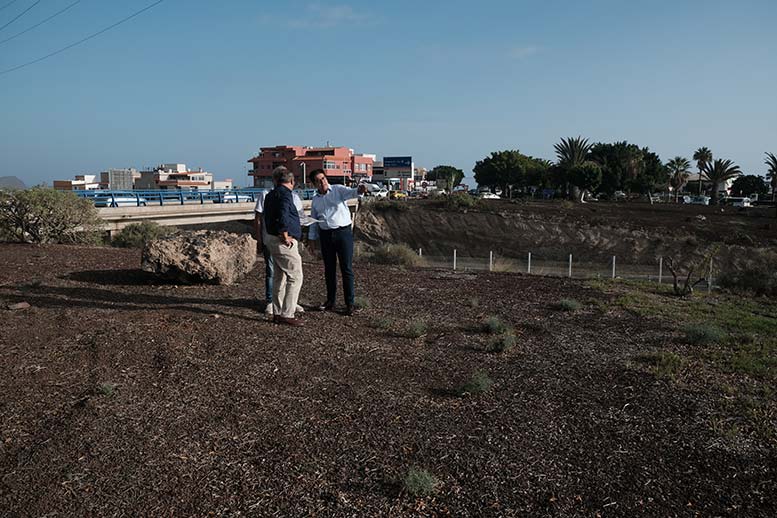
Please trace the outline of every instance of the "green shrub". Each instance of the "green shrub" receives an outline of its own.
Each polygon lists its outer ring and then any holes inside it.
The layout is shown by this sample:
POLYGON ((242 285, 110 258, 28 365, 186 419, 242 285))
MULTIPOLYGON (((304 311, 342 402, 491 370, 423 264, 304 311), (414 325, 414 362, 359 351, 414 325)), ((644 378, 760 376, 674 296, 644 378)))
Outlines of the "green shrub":
POLYGON ((727 338, 727 334, 721 329, 716 326, 708 324, 693 324, 685 327, 683 330, 686 342, 692 345, 710 345, 723 343, 727 338))
POLYGON ((422 336, 427 333, 428 329, 426 322, 419 320, 415 320, 410 322, 409 322, 402 333, 402 336, 409 338, 418 338, 422 336))
POLYGON ((368 298, 359 296, 360 297, 355 297, 354 302, 354 307, 357 309, 368 309, 371 307, 371 303, 369 299, 368 298))
POLYGON ((371 203, 371 207, 376 211, 383 212, 388 211, 392 211, 403 212, 409 210, 409 205, 405 202, 397 200, 379 200, 371 203))
POLYGON ((718 280, 718 284, 723 287, 735 292, 745 292, 757 295, 762 295, 773 296, 777 295, 777 265, 771 264, 761 264, 723 273, 718 280))
POLYGON ((474 395, 483 393, 489 390, 493 384, 493 382, 489 376, 484 371, 476 371, 468 381, 457 390, 458 396, 463 396, 467 394, 474 395))
POLYGON ((508 326, 500 319, 494 316, 491 316, 484 321, 482 325, 482 331, 492 334, 499 334, 503 333, 508 330, 508 326))
POLYGON ((514 333, 510 332, 505 332, 490 342, 488 346, 488 351, 498 353, 506 352, 514 347, 516 343, 516 337, 514 333))
POLYGON ((385 330, 389 330, 393 325, 393 320, 389 318, 380 318, 375 321, 374 323, 374 327, 385 330))
POLYGON ((404 489, 411 495, 417 497, 428 496, 432 494, 438 482, 434 476, 429 472, 425 470, 417 468, 411 468, 407 473, 403 481, 404 489))
POLYGON ((154 222, 142 222, 131 224, 121 230, 111 242, 112 246, 126 248, 142 248, 146 242, 154 240, 172 233, 174 229, 170 227, 164 227, 154 222))
POLYGON ((470 209, 479 206, 480 201, 466 193, 457 192, 447 196, 444 203, 446 208, 450 210, 455 210, 470 209))
POLYGON ((114 395, 117 385, 113 383, 109 382, 103 382, 98 385, 98 392, 103 395, 109 397, 114 395))
POLYGON ((370 258, 371 262, 379 264, 399 265, 408 266, 421 266, 425 263, 422 257, 406 245, 402 244, 385 244, 376 248, 370 258))
POLYGON ((573 299, 562 299, 557 303, 556 308, 563 311, 576 311, 582 307, 581 303, 573 299))
POLYGON ((77 196, 72 192, 62 191, 41 187, 35 187, 30 189, 13 191, 0 191, 0 237, 10 241, 36 243, 99 243, 99 220, 96 209, 91 201, 77 196))

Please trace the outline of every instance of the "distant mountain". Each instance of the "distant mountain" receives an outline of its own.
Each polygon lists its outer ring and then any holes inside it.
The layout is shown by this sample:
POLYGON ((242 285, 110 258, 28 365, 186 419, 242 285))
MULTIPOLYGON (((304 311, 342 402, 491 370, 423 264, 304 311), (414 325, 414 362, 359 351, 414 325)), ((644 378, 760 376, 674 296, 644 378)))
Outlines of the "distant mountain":
POLYGON ((25 189, 26 186, 21 180, 14 176, 5 176, 0 178, 0 189, 4 188, 7 189, 25 189))

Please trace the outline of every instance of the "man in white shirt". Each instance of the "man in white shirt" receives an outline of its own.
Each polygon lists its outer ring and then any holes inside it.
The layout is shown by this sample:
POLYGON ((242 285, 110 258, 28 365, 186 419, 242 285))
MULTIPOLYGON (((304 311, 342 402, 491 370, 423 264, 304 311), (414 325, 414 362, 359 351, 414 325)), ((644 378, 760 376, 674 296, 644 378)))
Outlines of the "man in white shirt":
POLYGON ((349 188, 342 185, 330 185, 323 169, 316 169, 310 173, 310 178, 317 191, 311 202, 311 218, 319 221, 310 226, 308 237, 311 249, 316 250, 316 241, 320 241, 320 250, 324 262, 327 299, 320 309, 327 311, 335 310, 337 283, 337 262, 340 264, 346 308, 345 314, 351 316, 354 312, 354 278, 352 266, 353 252, 353 241, 351 213, 346 201, 357 197, 366 193, 366 186, 360 185, 356 188, 349 188))
MULTIPOLYGON (((254 236, 257 241, 257 254, 261 252, 264 258, 265 264, 265 299, 266 303, 265 312, 269 317, 273 315, 272 295, 273 291, 274 262, 271 254, 267 246, 267 236, 266 227, 263 222, 264 203, 265 198, 269 191, 262 191, 256 197, 254 225, 254 236)), ((305 218, 302 201, 294 191, 292 194, 295 206, 301 219, 305 218)), ((303 312, 304 310, 299 304, 296 309, 297 312, 303 312)))

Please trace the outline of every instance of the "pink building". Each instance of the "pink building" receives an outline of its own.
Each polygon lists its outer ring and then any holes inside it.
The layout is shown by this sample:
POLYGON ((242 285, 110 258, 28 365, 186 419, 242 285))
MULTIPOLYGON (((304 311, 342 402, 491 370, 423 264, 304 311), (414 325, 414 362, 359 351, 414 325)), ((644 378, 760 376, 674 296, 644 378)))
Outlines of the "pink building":
POLYGON ((248 172, 254 179, 254 187, 265 188, 272 188, 272 170, 279 166, 285 166, 294 174, 298 185, 303 183, 303 174, 307 174, 316 169, 324 169, 331 183, 347 184, 358 179, 371 177, 375 156, 354 154, 353 150, 346 147, 326 147, 276 146, 274 147, 262 147, 258 155, 248 160, 254 167, 248 172))

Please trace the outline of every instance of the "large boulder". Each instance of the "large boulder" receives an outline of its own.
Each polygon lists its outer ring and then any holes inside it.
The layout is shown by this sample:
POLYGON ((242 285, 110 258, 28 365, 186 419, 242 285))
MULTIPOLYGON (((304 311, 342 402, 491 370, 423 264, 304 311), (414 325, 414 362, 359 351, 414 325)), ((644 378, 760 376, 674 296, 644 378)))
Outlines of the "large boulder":
POLYGON ((145 243, 142 256, 142 269, 181 283, 234 284, 242 276, 251 271, 256 260, 256 241, 248 234, 239 235, 221 231, 201 230, 203 231, 182 231, 145 243))

